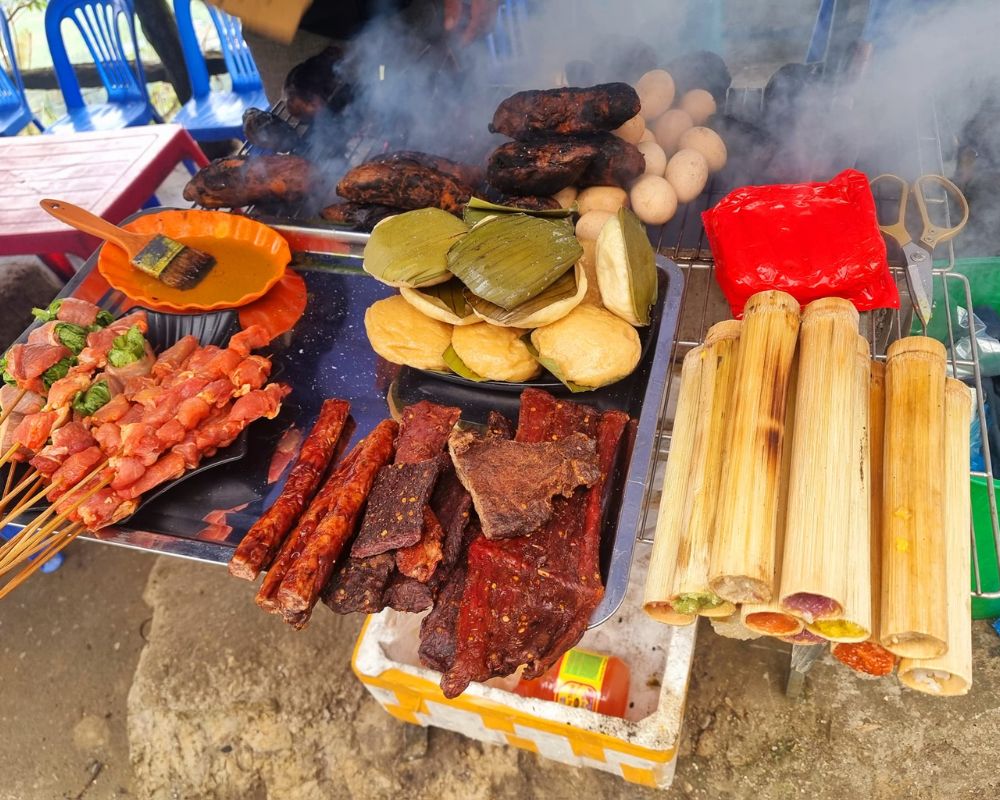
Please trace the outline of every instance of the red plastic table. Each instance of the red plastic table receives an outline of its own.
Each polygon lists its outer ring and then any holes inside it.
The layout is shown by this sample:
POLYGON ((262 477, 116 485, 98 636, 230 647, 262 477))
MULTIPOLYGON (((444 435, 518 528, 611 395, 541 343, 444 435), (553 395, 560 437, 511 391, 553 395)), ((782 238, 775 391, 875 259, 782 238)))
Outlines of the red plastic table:
MULTIPOLYGON (((189 161, 201 168, 209 162, 192 137, 180 125, 162 124, 111 131, 63 135, 0 137, 0 255, 71 253, 86 259, 99 243, 93 236, 80 233, 53 218, 39 207, 38 200, 48 197, 60 199, 80 206, 115 224, 140 209, 179 163, 189 161)), ((61 273, 73 269, 65 263, 52 265, 61 273)))

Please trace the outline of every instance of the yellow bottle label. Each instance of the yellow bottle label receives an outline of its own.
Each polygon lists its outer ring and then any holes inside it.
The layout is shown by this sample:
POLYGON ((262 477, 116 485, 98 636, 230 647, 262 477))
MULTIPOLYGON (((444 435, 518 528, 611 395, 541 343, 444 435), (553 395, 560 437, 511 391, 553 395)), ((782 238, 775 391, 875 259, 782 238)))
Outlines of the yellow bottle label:
POLYGON ((600 700, 609 657, 588 651, 574 648, 568 651, 563 657, 556 680, 555 691, 555 701, 568 706, 596 710, 600 700))

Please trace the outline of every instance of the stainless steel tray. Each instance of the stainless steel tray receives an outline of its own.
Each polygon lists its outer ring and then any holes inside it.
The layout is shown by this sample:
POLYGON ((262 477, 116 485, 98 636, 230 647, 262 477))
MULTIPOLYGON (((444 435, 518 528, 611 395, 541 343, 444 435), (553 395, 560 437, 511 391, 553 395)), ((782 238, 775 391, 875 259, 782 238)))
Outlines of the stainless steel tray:
MULTIPOLYGON (((351 402, 357 440, 388 415, 387 394, 401 386, 405 401, 424 398, 458 405, 474 416, 489 407, 516 414, 517 394, 457 386, 413 370, 387 371, 368 345, 363 323, 364 311, 372 302, 393 292, 360 270, 359 254, 368 235, 299 226, 277 228, 288 235, 295 253, 294 267, 303 273, 311 300, 304 316, 292 332, 271 343, 274 372, 294 388, 277 420, 261 421, 251 426, 246 457, 192 477, 151 502, 125 524, 84 536, 106 543, 220 564, 226 563, 246 531, 280 492, 284 480, 268 483, 269 464, 280 437, 293 426, 306 432, 315 420, 324 397, 341 397, 351 402), (455 400, 455 390, 467 392, 467 403, 455 400)), ((601 566, 606 585, 605 597, 591 619, 591 626, 603 622, 617 610, 627 588, 633 550, 650 498, 660 416, 664 407, 671 354, 685 283, 677 264, 660 255, 661 290, 643 359, 633 376, 611 387, 571 397, 604 408, 618 408, 628 411, 636 421, 634 443, 614 476, 613 498, 603 533, 601 566)), ((83 289, 103 307, 117 313, 130 304, 119 292, 100 285, 94 254, 59 296, 79 295, 83 289)))

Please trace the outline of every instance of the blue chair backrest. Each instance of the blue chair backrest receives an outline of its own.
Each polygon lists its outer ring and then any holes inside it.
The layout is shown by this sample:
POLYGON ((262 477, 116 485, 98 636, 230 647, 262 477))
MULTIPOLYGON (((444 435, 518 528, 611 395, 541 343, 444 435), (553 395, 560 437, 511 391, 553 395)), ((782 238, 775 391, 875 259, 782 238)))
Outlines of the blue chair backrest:
POLYGON ((0 7, 0 35, 4 49, 11 67, 10 76, 0 64, 0 111, 8 111, 26 106, 23 81, 18 67, 17 60, 9 29, 5 12, 0 7))
MULTIPOLYGON (((243 93, 263 91, 263 84, 258 70, 248 46, 242 36, 242 26, 239 19, 229 15, 210 4, 205 4, 217 31, 224 60, 232 81, 233 92, 243 93)), ((207 96, 210 91, 208 71, 197 39, 191 14, 191 0, 174 0, 174 9, 183 52, 188 71, 193 97, 198 98, 207 96)))
POLYGON ((61 27, 63 21, 69 19, 76 25, 88 48, 111 103, 142 101, 148 102, 144 75, 139 56, 132 2, 128 0, 50 0, 45 13, 45 26, 46 36, 58 81, 68 109, 81 108, 84 104, 77 79, 73 71, 62 36, 61 27), (135 61, 135 68, 128 62, 118 20, 125 17, 135 61))

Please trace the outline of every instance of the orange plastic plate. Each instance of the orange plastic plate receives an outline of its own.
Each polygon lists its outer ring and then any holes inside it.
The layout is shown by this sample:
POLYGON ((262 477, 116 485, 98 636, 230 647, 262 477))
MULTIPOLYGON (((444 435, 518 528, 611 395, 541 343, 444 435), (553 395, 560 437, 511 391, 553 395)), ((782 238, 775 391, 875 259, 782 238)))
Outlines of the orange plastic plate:
POLYGON ((267 226, 243 216, 221 212, 198 210, 183 210, 144 215, 123 226, 127 230, 139 233, 160 233, 216 257, 217 263, 198 285, 186 291, 172 288, 133 267, 123 251, 114 244, 103 245, 98 258, 98 270, 111 285, 139 304, 155 310, 180 312, 205 311, 239 307, 263 296, 283 277, 291 256, 288 244, 281 235, 267 226))

